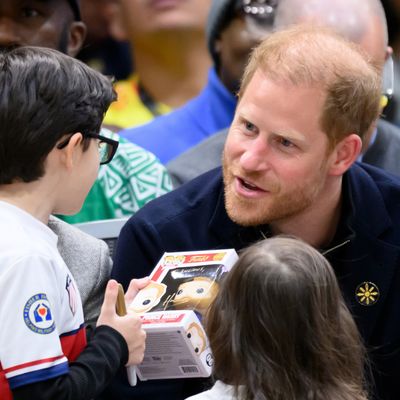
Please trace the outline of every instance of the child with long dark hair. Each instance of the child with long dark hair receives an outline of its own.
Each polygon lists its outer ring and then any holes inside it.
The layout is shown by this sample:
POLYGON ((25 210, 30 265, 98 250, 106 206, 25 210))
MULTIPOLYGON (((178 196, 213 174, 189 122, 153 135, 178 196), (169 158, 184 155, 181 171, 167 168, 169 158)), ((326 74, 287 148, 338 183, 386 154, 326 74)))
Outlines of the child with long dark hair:
POLYGON ((213 373, 217 381, 212 389, 194 396, 189 400, 225 400, 229 399, 256 400, 366 400, 367 396, 363 387, 364 351, 357 328, 344 302, 334 273, 328 261, 316 250, 307 244, 296 239, 287 237, 274 237, 251 246, 242 252, 238 261, 226 278, 207 316, 206 327, 215 361, 213 373))

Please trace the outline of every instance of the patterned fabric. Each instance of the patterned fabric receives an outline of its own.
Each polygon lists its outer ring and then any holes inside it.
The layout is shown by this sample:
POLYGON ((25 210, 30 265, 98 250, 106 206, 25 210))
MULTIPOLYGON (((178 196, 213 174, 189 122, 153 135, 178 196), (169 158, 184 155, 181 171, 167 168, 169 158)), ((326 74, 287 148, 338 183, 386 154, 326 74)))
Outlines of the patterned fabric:
MULTIPOLYGON (((105 124, 112 125, 123 128, 132 127, 146 123, 152 120, 155 115, 142 101, 139 95, 138 80, 138 76, 135 74, 126 80, 117 82, 114 86, 118 96, 118 100, 116 102, 112 103, 106 114, 104 121, 105 124)), ((165 114, 171 111, 171 108, 164 104, 160 103, 155 103, 156 115, 160 115, 165 114)))
POLYGON ((77 223, 103 219, 110 219, 133 215, 136 211, 148 202, 172 190, 171 180, 165 168, 156 158, 153 154, 121 138, 107 129, 103 128, 100 134, 120 141, 117 152, 112 161, 108 164, 100 166, 98 178, 90 191, 80 212, 73 216, 59 216, 65 221, 71 223, 77 223))

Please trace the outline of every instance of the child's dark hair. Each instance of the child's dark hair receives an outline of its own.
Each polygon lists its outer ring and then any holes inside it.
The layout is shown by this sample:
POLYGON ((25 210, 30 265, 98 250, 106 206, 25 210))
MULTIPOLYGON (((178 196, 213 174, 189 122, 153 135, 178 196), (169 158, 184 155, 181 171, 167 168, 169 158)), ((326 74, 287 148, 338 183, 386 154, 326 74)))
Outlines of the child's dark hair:
MULTIPOLYGON (((0 184, 8 184, 18 181, 31 182, 44 175, 44 161, 61 137, 69 133, 81 132, 84 136, 89 133, 98 133, 105 113, 116 96, 109 79, 79 61, 52 49, 31 47, 22 47, 0 52, 0 184)), ((85 149, 89 146, 86 138, 83 144, 85 149)))
POLYGON ((309 400, 366 400, 363 386, 364 358, 365 353, 357 328, 343 300, 334 272, 326 259, 315 249, 301 241, 288 237, 277 237, 259 242, 243 251, 238 261, 223 283, 221 289, 209 311, 206 323, 206 328, 215 360, 214 377, 237 388, 242 385, 239 399, 250 400, 309 400))

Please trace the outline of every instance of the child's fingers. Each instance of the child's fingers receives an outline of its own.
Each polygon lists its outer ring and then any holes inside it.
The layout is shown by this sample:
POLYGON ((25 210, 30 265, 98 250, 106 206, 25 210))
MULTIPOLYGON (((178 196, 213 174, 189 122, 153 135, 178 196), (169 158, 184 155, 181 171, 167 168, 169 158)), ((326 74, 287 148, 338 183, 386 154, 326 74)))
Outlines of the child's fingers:
POLYGON ((116 302, 118 294, 118 283, 114 280, 109 280, 105 292, 104 300, 102 305, 101 314, 104 316, 110 316, 115 314, 116 312, 116 302))
POLYGON ((137 279, 133 279, 131 280, 127 291, 125 295, 125 300, 128 305, 131 303, 139 291, 148 285, 150 281, 150 277, 144 277, 146 278, 137 279))

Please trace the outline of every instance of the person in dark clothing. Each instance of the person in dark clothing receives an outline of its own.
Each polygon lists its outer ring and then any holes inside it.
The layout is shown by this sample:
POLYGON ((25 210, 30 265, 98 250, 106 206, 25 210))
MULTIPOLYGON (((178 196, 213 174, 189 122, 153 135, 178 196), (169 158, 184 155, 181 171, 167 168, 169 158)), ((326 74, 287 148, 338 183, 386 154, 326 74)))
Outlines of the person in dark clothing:
MULTIPOLYGON (((232 247, 239 250, 260 239, 282 233, 296 236, 323 252, 333 266, 345 299, 353 315, 371 356, 374 379, 371 383, 374 399, 394 399, 400 397, 400 356, 397 350, 400 345, 400 299, 397 294, 400 283, 399 259, 400 255, 400 183, 396 177, 373 167, 356 162, 362 148, 362 141, 379 115, 381 88, 380 72, 349 42, 321 28, 300 26, 272 34, 253 52, 242 82, 237 110, 225 144, 223 167, 210 171, 145 207, 125 224, 118 241, 112 276, 127 284, 131 278, 147 275, 165 251, 198 250, 232 247)), ((147 387, 147 392, 157 392, 157 387, 147 387)))

